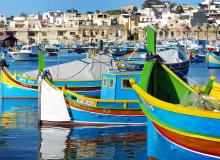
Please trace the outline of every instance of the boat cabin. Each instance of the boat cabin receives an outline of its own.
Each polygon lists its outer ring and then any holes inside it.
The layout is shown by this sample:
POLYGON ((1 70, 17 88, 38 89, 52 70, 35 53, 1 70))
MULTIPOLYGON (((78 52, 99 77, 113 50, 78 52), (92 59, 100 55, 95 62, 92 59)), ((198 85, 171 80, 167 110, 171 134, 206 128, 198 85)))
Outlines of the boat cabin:
POLYGON ((118 100, 137 100, 138 98, 137 94, 135 93, 130 84, 129 79, 135 79, 136 82, 139 83, 140 79, 141 72, 110 72, 108 73, 102 74, 102 80, 101 95, 101 99, 118 100))
POLYGON ((38 51, 38 47, 35 45, 24 45, 23 47, 22 45, 20 52, 26 52, 37 53, 38 51))

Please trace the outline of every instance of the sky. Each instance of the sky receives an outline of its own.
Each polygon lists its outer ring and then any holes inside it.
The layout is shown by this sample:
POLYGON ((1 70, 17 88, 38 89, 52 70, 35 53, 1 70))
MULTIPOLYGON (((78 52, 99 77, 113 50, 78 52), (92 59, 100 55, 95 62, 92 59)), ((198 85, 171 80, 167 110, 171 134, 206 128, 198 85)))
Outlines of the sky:
MULTIPOLYGON (((113 9, 118 9, 124 6, 131 4, 136 6, 139 8, 143 4, 144 0, 0 0, 0 11, 3 11, 6 15, 7 16, 12 16, 10 15, 18 16, 23 12, 29 14, 34 14, 41 13, 45 11, 50 10, 57 11, 55 10, 64 11, 68 9, 74 8, 78 10, 83 13, 87 11, 94 11, 96 10, 105 11, 113 9)), ((172 1, 178 3, 176 4, 183 3, 198 3, 202 1, 203 0, 173 0, 172 1)))

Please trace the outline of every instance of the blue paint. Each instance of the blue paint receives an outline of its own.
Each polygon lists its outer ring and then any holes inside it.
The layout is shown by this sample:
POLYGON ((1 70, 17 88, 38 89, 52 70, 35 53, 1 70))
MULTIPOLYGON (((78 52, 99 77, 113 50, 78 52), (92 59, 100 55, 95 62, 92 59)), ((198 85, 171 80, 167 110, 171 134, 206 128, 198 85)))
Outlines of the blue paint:
POLYGON ((150 120, 148 120, 148 124, 147 129, 148 127, 147 140, 147 156, 152 158, 164 160, 174 160, 178 159, 189 160, 214 160, 215 158, 208 157, 188 150, 186 150, 172 143, 161 135, 157 131, 150 120))
POLYGON ((215 137, 220 138, 219 136, 220 134, 220 120, 215 119, 207 118, 200 117, 187 115, 164 110, 156 107, 153 107, 153 109, 149 109, 148 107, 149 114, 150 114, 155 118, 161 122, 170 126, 186 132, 194 132, 194 133, 206 136, 215 137), (187 124, 191 123, 190 124, 190 125, 187 124))
MULTIPOLYGON (((99 123, 104 124, 102 123, 111 124, 141 124, 146 123, 147 119, 144 115, 142 116, 129 116, 115 115, 103 114, 99 114, 91 112, 87 112, 80 110, 72 108, 71 107, 72 120, 76 122, 93 123, 99 123)), ((113 108, 115 107, 113 106, 112 106, 113 108)))
POLYGON ((106 73, 102 75, 102 82, 101 95, 101 99, 116 100, 137 100, 138 98, 137 94, 134 91, 131 87, 127 88, 126 89, 124 85, 123 87, 123 80, 125 80, 129 81, 129 79, 135 79, 138 84, 140 80, 140 72, 109 72, 111 73, 106 73), (104 82, 103 82, 106 77, 107 81, 107 86, 104 86, 104 82), (111 88, 110 84, 110 80, 112 79, 113 81, 113 85, 111 88))

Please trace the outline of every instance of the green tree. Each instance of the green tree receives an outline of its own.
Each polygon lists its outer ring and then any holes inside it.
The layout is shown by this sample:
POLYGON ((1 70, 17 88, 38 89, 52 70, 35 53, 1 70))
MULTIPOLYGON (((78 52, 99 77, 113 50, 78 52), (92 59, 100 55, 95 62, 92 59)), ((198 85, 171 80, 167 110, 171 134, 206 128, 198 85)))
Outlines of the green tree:
POLYGON ((176 10, 176 14, 179 14, 184 13, 183 7, 181 6, 177 6, 176 10))

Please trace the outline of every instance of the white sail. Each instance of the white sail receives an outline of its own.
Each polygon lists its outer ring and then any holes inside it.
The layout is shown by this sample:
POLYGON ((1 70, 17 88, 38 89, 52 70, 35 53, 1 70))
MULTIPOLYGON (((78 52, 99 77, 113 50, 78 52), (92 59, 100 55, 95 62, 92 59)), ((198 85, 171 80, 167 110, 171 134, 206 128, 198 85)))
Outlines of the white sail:
POLYGON ((40 82, 40 99, 39 103, 40 107, 40 120, 43 121, 64 122, 69 122, 71 119, 68 112, 62 91, 57 90, 49 85, 43 78, 40 82))

